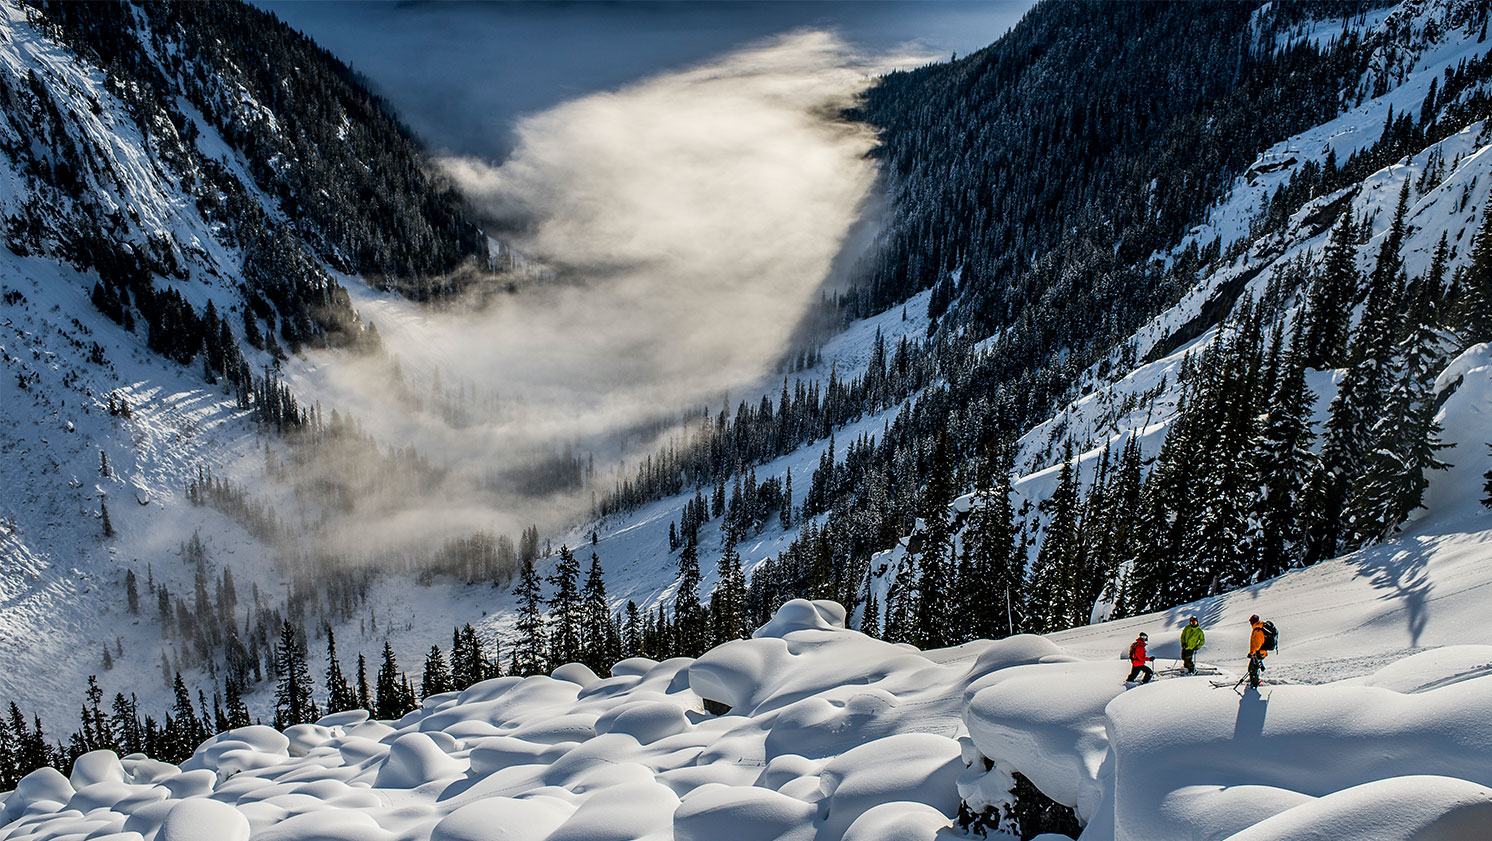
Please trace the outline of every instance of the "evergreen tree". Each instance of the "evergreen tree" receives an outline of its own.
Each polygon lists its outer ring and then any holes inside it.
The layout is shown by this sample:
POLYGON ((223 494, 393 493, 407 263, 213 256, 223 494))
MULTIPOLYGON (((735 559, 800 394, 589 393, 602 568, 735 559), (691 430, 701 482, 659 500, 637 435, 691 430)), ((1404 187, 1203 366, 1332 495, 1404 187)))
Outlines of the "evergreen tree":
POLYGON ((1395 359, 1399 374, 1389 391, 1384 409, 1371 427, 1372 446, 1354 483, 1348 509, 1353 544, 1358 545, 1388 536, 1405 520, 1410 512, 1422 506, 1422 497, 1428 485, 1427 471, 1448 468, 1434 454, 1445 447, 1438 438, 1441 428, 1435 420, 1434 382, 1445 361, 1433 320, 1432 292, 1429 284, 1416 284, 1416 296, 1409 303, 1405 329, 1395 359))
POLYGON ((952 557, 951 534, 948 519, 948 507, 956 494, 954 454, 948 431, 940 430, 932 455, 928 481, 923 493, 920 513, 925 524, 920 549, 915 614, 915 644, 924 649, 939 648, 948 644, 948 637, 956 558, 952 557))
POLYGON ((790 529, 793 523, 793 496, 791 467, 786 474, 782 499, 782 503, 779 514, 781 527, 785 530, 790 529))
POLYGON ((1124 616, 1147 612, 1186 601, 1190 568, 1184 564, 1186 538, 1194 529, 1199 513, 1195 459, 1202 446, 1203 436, 1195 420, 1200 414, 1191 408, 1199 397, 1190 381, 1178 404, 1177 412, 1141 494, 1138 541, 1129 574, 1123 581, 1116 616, 1124 616))
POLYGON ((33 726, 28 727, 26 720, 15 703, 11 702, 9 706, 8 722, 10 735, 15 745, 14 761, 9 775, 14 777, 16 781, 30 771, 46 766, 53 765, 56 760, 53 750, 47 742, 39 715, 33 718, 33 726))
POLYGON ((691 540, 686 543, 678 558, 679 572, 679 582, 675 597, 676 653, 683 656, 698 657, 705 649, 707 644, 704 612, 698 597, 700 574, 696 544, 691 540))
POLYGON ((357 704, 358 708, 367 710, 371 713, 375 712, 376 708, 368 680, 365 656, 359 653, 356 674, 356 682, 357 704))
POLYGON ((1381 284, 1386 286, 1395 283, 1403 269, 1401 254, 1406 228, 1406 221, 1410 187, 1407 177, 1402 185, 1390 226, 1381 244, 1370 280, 1370 284, 1381 284))
POLYGON ((80 715, 82 725, 80 744, 84 752, 95 750, 109 750, 118 752, 118 745, 109 718, 103 713, 101 705, 103 694, 95 675, 88 675, 85 693, 85 703, 80 715))
POLYGON ((400 684, 399 697, 400 703, 406 712, 414 710, 418 706, 417 697, 412 683, 407 675, 402 675, 400 684))
POLYGON ((452 677, 443 654, 438 645, 432 645, 425 660, 420 692, 420 698, 424 699, 436 694, 453 691, 452 677))
POLYGON ((713 625, 713 639, 714 645, 748 636, 745 624, 745 581, 737 548, 737 540, 734 527, 726 530, 726 547, 718 563, 718 582, 710 597, 710 614, 713 625))
POLYGON ((1077 482, 1071 442, 1064 447, 1063 463, 1058 484, 1050 497, 1038 506, 1048 517, 1043 540, 1031 572, 1031 579, 1024 603, 1030 632, 1049 632, 1063 629, 1088 621, 1086 616, 1076 619, 1081 606, 1076 604, 1077 583, 1073 576, 1080 563, 1079 552, 1077 482))
POLYGON ((1008 609, 1015 596, 1021 592, 1024 576, 1024 556, 1017 556, 1014 512, 1010 503, 1011 486, 1009 472, 992 457, 981 460, 978 492, 968 518, 968 526, 963 538, 963 564, 969 576, 960 575, 959 589, 967 598, 966 611, 969 615, 969 632, 972 638, 997 639, 1009 633, 1008 609))
POLYGON ((414 707, 412 687, 406 691, 407 681, 399 670, 390 642, 386 638, 384 646, 382 662, 377 675, 374 702, 374 717, 387 720, 395 720, 401 718, 414 707))
POLYGON ((1102 532, 1100 545, 1089 552, 1095 557, 1094 574, 1102 578, 1102 586, 1097 596, 1112 605, 1107 618, 1113 618, 1119 613, 1125 574, 1137 553, 1140 535, 1139 518, 1144 481, 1142 458, 1138 437, 1132 434, 1126 442, 1103 495, 1104 510, 1095 528, 1102 532))
POLYGON ((495 659, 487 655, 484 645, 471 624, 467 623, 458 629, 453 629, 451 656, 450 661, 452 689, 461 690, 486 679, 500 675, 501 670, 495 659))
POLYGON ((550 626, 549 633, 551 662, 555 664, 579 662, 583 659, 582 636, 583 613, 579 585, 580 569, 578 559, 566 546, 562 546, 554 574, 549 577, 549 582, 553 588, 553 594, 549 600, 550 612, 550 626))
POLYGON ((1188 406, 1194 417, 1187 420, 1200 444, 1194 469, 1198 474, 1195 529, 1185 541, 1191 563, 1186 579, 1184 598, 1197 598, 1240 586, 1249 580, 1244 551, 1248 532, 1248 515, 1258 482, 1250 448, 1255 432, 1256 417, 1254 407, 1261 366, 1259 324, 1246 297, 1230 322, 1200 363, 1198 397, 1188 406))
POLYGON ((860 625, 860 632, 871 638, 879 638, 881 634, 880 623, 880 608, 876 595, 871 576, 867 573, 865 587, 864 605, 860 625))
POLYGON ((904 642, 910 640, 912 629, 912 619, 908 604, 914 598, 915 568, 915 558, 908 553, 901 561, 888 587, 885 602, 883 625, 883 639, 892 642, 904 642))
POLYGON ((335 636, 331 625, 326 625, 325 630, 327 638, 327 665, 326 669, 327 701, 327 713, 332 714, 359 708, 358 698, 352 687, 342 672, 336 649, 335 636))
POLYGON ((252 722, 246 705, 242 699, 240 690, 237 682, 230 678, 225 681, 226 713, 229 729, 249 726, 252 722))
POLYGON ((127 605, 128 612, 133 615, 139 615, 139 599, 137 578, 133 570, 127 570, 125 583, 126 587, 127 605))
POLYGON ((1372 506, 1366 502, 1352 503, 1353 495, 1362 496, 1360 488, 1375 436, 1372 428, 1384 410, 1398 330, 1395 323, 1400 281, 1398 249, 1402 240, 1406 202, 1402 199, 1378 256, 1377 264, 1370 278, 1364 314, 1350 348, 1348 369, 1332 404, 1322 456, 1322 466, 1311 485, 1312 508, 1315 514, 1309 541, 1308 563, 1333 557, 1343 549, 1355 547, 1360 541, 1350 523, 1353 516, 1349 505, 1360 509, 1372 506))
MULTIPOLYGON (((1485 507, 1492 508, 1492 469, 1489 469, 1484 475, 1485 482, 1483 490, 1486 495, 1482 500, 1482 503, 1485 507)), ((1488 444, 1489 451, 1492 451, 1492 443, 1488 444)))
POLYGON ((513 648, 514 664, 514 674, 521 676, 537 674, 544 670, 547 649, 545 634, 542 587, 532 559, 525 559, 521 570, 519 583, 515 591, 519 603, 517 623, 518 639, 513 648))
POLYGON ((205 724, 199 720, 180 672, 176 672, 172 683, 174 700, 171 713, 167 715, 162 740, 160 759, 177 764, 188 758, 208 735, 205 724))
POLYGON ((635 601, 629 600, 625 609, 625 617, 622 629, 623 658, 639 656, 642 650, 643 629, 641 613, 635 601))
POLYGON ((1255 495, 1251 520, 1254 525, 1250 545, 1261 579, 1273 578, 1303 561, 1302 545, 1305 521, 1304 496, 1308 480, 1316 468, 1316 457, 1311 448, 1314 437, 1310 420, 1316 398, 1306 385, 1304 355, 1296 342, 1282 363, 1260 436, 1254 446, 1254 459, 1260 470, 1259 490, 1255 495))
POLYGON ((106 501, 101 500, 101 517, 103 537, 108 538, 113 537, 115 533, 108 510, 106 501))
POLYGON ((584 663, 598 674, 604 674, 608 668, 620 658, 622 645, 619 632, 613 619, 604 581, 604 572, 598 554, 593 551, 582 594, 584 663))
MULTIPOLYGON (((1308 543, 1307 564, 1334 557, 1342 550, 1353 546, 1348 507, 1355 487, 1361 482, 1374 439, 1373 425, 1385 408, 1383 387, 1388 365, 1383 346, 1391 340, 1391 326, 1385 316, 1373 311, 1371 319, 1366 312, 1353 348, 1352 359, 1330 408, 1320 467, 1313 479, 1309 494, 1313 515, 1308 543)), ((1376 310, 1372 299, 1387 297, 1387 290, 1370 292, 1370 308, 1376 310)))
POLYGON ((1351 312, 1358 288, 1358 274, 1353 243, 1355 235, 1350 208, 1343 212, 1332 232, 1323 256, 1322 268, 1312 288, 1305 315, 1304 340, 1297 344, 1304 349, 1303 363, 1308 368, 1321 369, 1339 366, 1345 357, 1351 312))
POLYGON ((289 619, 282 621, 280 640, 275 653, 277 672, 279 676, 275 696, 275 727, 280 730, 291 725, 314 722, 320 715, 312 696, 313 686, 301 639, 289 619))
POLYGON ((1482 223, 1473 242, 1470 262, 1458 275, 1456 286, 1456 305, 1450 325, 1459 333, 1461 349, 1478 343, 1492 341, 1492 201, 1483 212, 1482 223))

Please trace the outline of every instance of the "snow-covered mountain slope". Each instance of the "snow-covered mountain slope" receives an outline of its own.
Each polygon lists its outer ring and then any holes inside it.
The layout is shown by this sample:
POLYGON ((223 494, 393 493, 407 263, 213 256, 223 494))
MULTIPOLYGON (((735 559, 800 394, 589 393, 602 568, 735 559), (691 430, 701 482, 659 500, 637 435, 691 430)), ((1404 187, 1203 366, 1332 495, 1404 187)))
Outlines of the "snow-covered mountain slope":
MULTIPOLYGON (((348 229, 323 230, 278 180, 313 162, 281 156, 272 172, 259 166, 280 145, 304 144, 319 127, 310 115, 294 115, 296 131, 287 129, 284 101, 267 104, 256 99, 254 67, 236 67, 232 52, 257 40, 275 57, 305 46, 252 10, 28 4, 2 0, 0 12, 0 336, 0 698, 70 728, 87 675, 98 674, 105 693, 137 693, 147 707, 163 709, 171 673, 180 669, 194 686, 220 684, 217 669, 173 620, 163 632, 155 593, 191 598, 196 573, 181 551, 196 533, 205 549, 209 593, 220 587, 226 570, 237 576, 243 610, 233 621, 244 628, 251 613, 283 607, 290 589, 279 551, 225 515, 190 503, 184 488, 204 473, 236 481, 257 479, 267 450, 284 451, 255 419, 256 387, 304 364, 284 330, 318 324, 300 339, 339 346, 322 328, 337 322, 359 334, 357 319, 321 255, 356 262, 335 243, 348 229), (166 23, 158 14, 242 14, 249 27, 240 42, 208 57, 189 46, 222 20, 166 23), (127 610, 126 575, 137 578, 138 614, 127 610), (197 337, 211 312, 220 314, 206 339, 197 337)), ((313 156, 320 167, 361 143, 384 141, 394 154, 379 175, 392 177, 415 147, 388 117, 342 81, 327 83, 328 55, 300 67, 302 85, 322 84, 348 145, 313 156)), ((403 654, 412 659, 429 646, 423 638, 403 654)), ((301 170, 303 186, 326 174, 301 170)), ((442 196, 427 208, 456 206, 442 196)))
MULTIPOLYGON (((972 837, 1015 838, 1081 825, 1083 840, 1360 838, 1474 841, 1492 818, 1491 638, 1483 631, 1492 529, 1469 492, 1479 478, 1464 467, 1440 478, 1433 515, 1400 540, 1195 605, 1042 638, 1025 635, 927 652, 875 640, 844 628, 844 610, 832 602, 791 601, 750 640, 731 642, 694 659, 622 661, 605 680, 572 663, 547 676, 499 678, 431 699, 398 722, 375 722, 358 710, 279 732, 258 725, 215 736, 181 767, 99 751, 80 760, 69 780, 50 768, 35 772, 4 800, 5 838, 102 837, 175 839, 190 831, 227 839, 637 839, 857 841, 972 837), (1164 677, 1152 685, 1126 686, 1120 654, 1137 630, 1149 630, 1157 657, 1170 658, 1183 616, 1199 614, 1209 638, 1198 659, 1229 674, 1221 688, 1206 677, 1164 677), (1295 676, 1318 683, 1232 691, 1251 611, 1275 620, 1282 630, 1281 649, 1268 659, 1267 678, 1295 676)), ((1480 431, 1492 400, 1492 349, 1482 345, 1461 360, 1462 383, 1442 409, 1447 430, 1480 431)))
MULTIPOLYGON (((1478 503, 1492 425, 1492 348, 1479 344, 1451 361, 1436 386, 1449 470, 1431 475, 1425 505, 1396 536, 1348 555, 1187 605, 1065 631, 922 652, 859 635, 857 618, 831 602, 790 601, 753 639, 726 643, 697 659, 623 660, 603 679, 572 663, 547 676, 496 679, 432 698, 398 722, 371 722, 359 711, 278 732, 253 726, 215 736, 179 768, 143 758, 88 754, 67 778, 43 768, 4 798, 0 838, 221 839, 783 839, 825 841, 1046 836, 1088 839, 1482 839, 1492 816, 1492 634, 1484 622, 1492 578, 1492 514, 1478 503), (1209 638, 1198 659, 1230 677, 1242 669, 1249 614, 1272 618, 1284 634, 1265 675, 1278 683, 1239 693, 1197 677, 1126 688, 1120 652, 1143 630, 1166 667, 1185 617, 1198 615, 1209 638)), ((227 567, 265 592, 285 585, 265 547, 224 515, 184 503, 181 487, 204 464, 233 479, 258 476, 266 445, 233 401, 195 373, 143 353, 137 336, 98 314, 86 298, 90 276, 38 256, 0 253, 5 288, 0 333, 0 481, 8 488, 0 531, 1 689, 69 717, 104 640, 120 637, 105 691, 162 688, 159 631, 124 611, 124 571, 190 593, 193 573, 176 552, 199 532, 214 576, 227 567), (111 392, 130 403, 128 417, 107 411, 111 392), (101 542, 105 498, 115 539, 101 542)), ((1475 4, 1411 2, 1359 22, 1372 30, 1402 32, 1403 50, 1381 57, 1389 84, 1333 121, 1270 149, 1169 259, 1192 243, 1238 242, 1233 260, 1199 278, 1196 287, 1075 384, 1073 402, 1019 439, 1014 504, 1049 499, 1061 472, 1054 455, 1072 441, 1081 482, 1090 480, 1104 451, 1136 436, 1152 457, 1175 422, 1185 361, 1217 342, 1216 313, 1243 296, 1259 300, 1301 255, 1320 255, 1335 212, 1371 222, 1359 264, 1381 244, 1402 184, 1411 184, 1405 268, 1419 274, 1442 233, 1453 245, 1452 268, 1466 265, 1489 182, 1488 130, 1479 122, 1288 212, 1286 223, 1256 237, 1268 197, 1302 166, 1369 147, 1390 111, 1418 108, 1433 79, 1488 50, 1470 18, 1446 19, 1475 4)), ((441 577, 423 589, 390 575, 373 580, 355 617, 331 617, 345 654, 390 640, 407 669, 454 625, 471 620, 488 640, 514 638, 512 593, 441 577)), ((575 528, 563 541, 602 558, 613 603, 670 609, 679 583, 667 532, 692 492, 575 528)), ((863 370, 874 340, 925 335, 928 292, 828 342, 816 381, 863 370)), ((0 50, 9 68, 52 67, 61 90, 85 90, 90 82, 13 15, 0 50)), ((777 556, 802 532, 773 520, 739 545, 748 572, 777 556)), ((829 442, 823 440, 756 467, 757 478, 792 474, 800 496, 829 442)), ((725 538, 718 517, 699 529, 703 592, 710 591, 725 538)), ((838 445, 883 432, 910 405, 902 403, 835 430, 838 445)), ((872 589, 883 599, 911 539, 871 560, 872 589)), ((1309 372, 1319 428, 1342 372, 1309 372)), ((1294 324, 1304 303, 1299 291, 1280 302, 1279 319, 1294 324)), ((153 208, 186 207, 163 180, 153 208)), ((100 94, 100 121, 118 120, 115 102, 100 94)), ((1041 547, 1043 514, 1035 513, 1030 554, 1041 547)), ((214 295, 208 276, 183 294, 214 295)), ((1295 36, 1330 38, 1331 22, 1295 36)), ((952 503, 958 515, 979 503, 967 495, 952 503)), ((189 669, 193 684, 217 676, 189 669)))
POLYGON ((0 353, 5 361, 0 393, 0 482, 6 490, 0 521, 0 547, 5 593, 0 609, 0 695, 68 718, 87 674, 102 674, 104 684, 119 689, 161 687, 162 634, 149 618, 156 605, 145 602, 142 616, 127 613, 125 571, 138 575, 141 600, 148 600, 147 581, 167 585, 174 592, 191 592, 192 577, 179 548, 199 529, 214 558, 230 559, 244 580, 276 580, 263 547, 221 515, 186 505, 182 486, 198 472, 252 456, 258 444, 254 429, 229 397, 197 375, 142 349, 135 337, 96 312, 88 301, 86 279, 43 259, 0 253, 0 284, 9 298, 0 319, 0 353), (106 541, 102 516, 106 505, 114 537, 106 541), (110 400, 129 407, 128 414, 109 411, 110 400), (113 670, 104 670, 105 647, 112 657, 113 670))
MULTIPOLYGON (((1026 635, 923 653, 844 630, 844 610, 832 602, 792 601, 753 636, 690 659, 623 661, 604 679, 571 664, 548 676, 499 678, 436 697, 398 722, 369 722, 360 710, 278 732, 259 726, 219 734, 180 767, 100 751, 81 759, 69 780, 49 768, 35 772, 3 801, 6 839, 83 835, 175 839, 190 830, 220 838, 507 839, 945 839, 967 837, 958 824, 980 825, 985 837, 1023 837, 1078 821, 1082 839, 1290 838, 1477 839, 1492 808, 1488 684, 1492 679, 1492 638, 1483 630, 1492 524, 1474 499, 1480 476, 1463 466, 1436 478, 1430 515, 1403 538, 1199 604, 1041 638, 1026 635), (1266 677, 1302 680, 1238 692, 1202 677, 1164 677, 1153 685, 1126 687, 1121 653, 1137 630, 1150 632, 1156 657, 1169 659, 1184 616, 1199 615, 1209 638, 1198 660, 1230 674, 1240 668, 1249 613, 1263 614, 1282 628, 1281 649, 1269 658, 1266 677), (1014 785, 1017 773, 1040 792, 1014 785)), ((1478 346, 1458 361, 1459 385, 1442 407, 1441 419, 1457 446, 1474 442, 1492 405, 1492 347, 1478 346)))
MULTIPOLYGON (((1486 190, 1492 182, 1492 134, 1481 120, 1368 173, 1358 182, 1290 209, 1282 226, 1254 235, 1274 195, 1309 164, 1322 166, 1329 155, 1341 163, 1371 147, 1382 135, 1386 115, 1419 111, 1433 82, 1487 54, 1489 43, 1478 38, 1478 20, 1460 3, 1416 3, 1380 10, 1361 22, 1370 32, 1399 34, 1386 39, 1374 67, 1396 67, 1385 92, 1364 98, 1331 121, 1274 145, 1221 197, 1207 219, 1158 261, 1171 261, 1187 249, 1216 240, 1237 254, 1198 276, 1194 286, 1073 382, 1073 401, 1020 435, 1015 453, 1012 504, 1017 509, 1042 503, 1058 484, 1063 443, 1074 444, 1078 483, 1091 482, 1100 459, 1118 454, 1130 438, 1138 438, 1144 459, 1154 459, 1174 419, 1184 388, 1181 373, 1188 358, 1196 359, 1218 339, 1220 315, 1243 298, 1261 300, 1270 288, 1319 263, 1333 222, 1341 213, 1366 222, 1371 232, 1355 251, 1358 268, 1366 272, 1388 231, 1401 187, 1410 185, 1408 227, 1401 252, 1408 277, 1424 274, 1440 236, 1448 237, 1450 271, 1469 263, 1472 241, 1487 207, 1486 190)), ((643 605, 665 603, 671 596, 669 571, 651 563, 667 545, 666 531, 693 491, 599 523, 599 552, 610 574, 623 579, 612 590, 643 605)), ((899 307, 858 323, 845 334, 861 341, 830 341, 817 375, 824 378, 832 366, 842 377, 863 370, 867 340, 881 330, 887 337, 916 336, 899 307)), ((756 469, 758 478, 785 477, 789 466, 800 493, 829 442, 821 441, 756 469)), ((747 568, 775 555, 799 532, 768 527, 740 548, 747 568)), ((1322 429, 1341 371, 1308 371, 1316 430, 1322 429)), ((841 463, 844 443, 864 433, 876 435, 916 398, 837 432, 841 463)), ((716 521, 701 531, 701 566, 706 575, 705 593, 724 540, 716 521)), ((1281 305, 1279 324, 1299 325, 1307 300, 1299 281, 1281 305)), ((1485 447, 1471 446, 1447 452, 1446 459, 1486 466, 1485 447)), ((906 555, 904 544, 875 558, 871 568, 893 572, 906 555)), ((1295 36, 1328 37, 1344 26, 1341 20, 1312 23, 1295 36)), ((1042 538, 1042 512, 1033 512, 1029 554, 1034 559, 1042 538)), ((912 324, 924 326, 928 292, 911 301, 912 324)), ((595 526, 587 523, 569 536, 570 545, 587 539, 595 526)), ((972 492, 954 501, 956 512, 967 512, 974 503, 972 492)), ((1460 101, 1487 95, 1481 86, 1460 92, 1460 101)), ((892 576, 883 574, 875 584, 882 599, 892 576)), ((987 354, 998 336, 976 346, 987 354)))

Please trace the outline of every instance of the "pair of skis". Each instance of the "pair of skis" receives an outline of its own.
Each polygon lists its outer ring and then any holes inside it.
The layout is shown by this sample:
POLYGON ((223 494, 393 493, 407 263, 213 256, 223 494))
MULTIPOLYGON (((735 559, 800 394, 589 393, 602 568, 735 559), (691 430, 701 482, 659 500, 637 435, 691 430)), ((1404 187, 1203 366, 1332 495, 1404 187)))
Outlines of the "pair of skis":
MULTIPOLYGON (((1239 691, 1243 684, 1249 679, 1246 674, 1236 681, 1231 683, 1225 680, 1219 681, 1211 681, 1213 688, 1231 688, 1235 691, 1239 691)), ((1280 679, 1260 678, 1259 687, 1289 685, 1297 683, 1298 682, 1286 679, 1280 679)))
MULTIPOLYGON (((1203 666, 1191 673, 1181 667, 1177 667, 1155 670, 1153 680, 1157 680, 1177 677, 1200 676, 1216 676, 1224 674, 1216 668, 1203 666)), ((1125 681, 1126 685, 1132 686, 1137 685, 1142 685, 1142 681, 1125 681)))

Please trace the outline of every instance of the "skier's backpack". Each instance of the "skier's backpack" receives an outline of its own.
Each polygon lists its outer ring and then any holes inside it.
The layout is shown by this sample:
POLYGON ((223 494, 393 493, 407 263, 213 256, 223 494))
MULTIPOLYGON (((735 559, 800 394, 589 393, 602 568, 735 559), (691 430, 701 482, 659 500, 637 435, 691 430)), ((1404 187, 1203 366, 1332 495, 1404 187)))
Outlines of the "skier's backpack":
POLYGON ((1259 626, 1264 636, 1263 642, 1260 647, 1260 651, 1273 651, 1277 650, 1278 636, 1278 632, 1276 627, 1272 621, 1265 621, 1259 626))

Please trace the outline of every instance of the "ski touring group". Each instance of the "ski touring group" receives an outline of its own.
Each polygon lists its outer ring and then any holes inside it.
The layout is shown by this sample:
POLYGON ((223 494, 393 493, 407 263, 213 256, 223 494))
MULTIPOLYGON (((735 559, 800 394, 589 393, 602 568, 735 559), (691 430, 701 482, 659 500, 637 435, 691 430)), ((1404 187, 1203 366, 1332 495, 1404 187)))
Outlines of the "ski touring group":
MULTIPOLYGON (((1258 688, 1261 684, 1265 658, 1278 648, 1278 632, 1273 622, 1263 620, 1256 614, 1249 618, 1251 628, 1247 658, 1247 674, 1234 684, 1235 688, 1246 679, 1250 687, 1258 688)), ((1181 668, 1176 670, 1175 674, 1195 675, 1199 673, 1195 660, 1196 652, 1205 645, 1205 634, 1199 623, 1198 617, 1192 616, 1180 634, 1181 668)), ((1126 656, 1132 668, 1125 682, 1142 684, 1150 682, 1156 674, 1151 665, 1156 658, 1148 654, 1148 634, 1141 632, 1129 648, 1126 656)), ((1218 674, 1215 670, 1205 674, 1218 674)))

